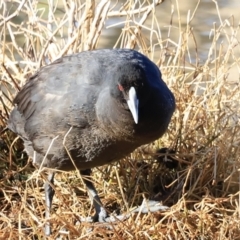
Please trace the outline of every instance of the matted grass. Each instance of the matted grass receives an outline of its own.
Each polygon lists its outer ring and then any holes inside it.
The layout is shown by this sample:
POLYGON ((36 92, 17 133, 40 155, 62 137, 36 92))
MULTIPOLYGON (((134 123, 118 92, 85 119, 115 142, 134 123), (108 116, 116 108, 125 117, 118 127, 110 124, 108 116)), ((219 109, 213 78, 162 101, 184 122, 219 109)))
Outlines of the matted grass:
MULTIPOLYGON (((79 216, 90 216, 94 211, 81 180, 75 172, 56 174, 56 196, 54 200, 51 221, 53 232, 49 239, 92 239, 240 239, 239 148, 239 107, 240 100, 239 77, 239 27, 234 25, 234 17, 228 20, 222 20, 219 14, 220 25, 213 24, 213 28, 209 29, 211 45, 206 59, 199 59, 198 47, 191 24, 194 14, 189 13, 187 25, 182 25, 180 16, 178 26, 172 26, 170 21, 168 37, 163 38, 161 34, 161 23, 155 11, 156 7, 161 7, 161 1, 126 1, 124 5, 107 0, 95 1, 21 1, 15 0, 1 2, 0 32, 1 96, 1 129, 5 128, 9 113, 12 108, 12 99, 30 75, 40 67, 64 55, 97 48, 102 40, 108 48, 117 47, 135 48, 149 57, 160 67, 164 79, 176 96, 177 108, 167 132, 159 141, 139 149, 118 163, 94 169, 93 179, 105 206, 109 212, 123 213, 142 202, 145 197, 161 201, 171 208, 167 211, 142 215, 136 214, 127 220, 113 225, 109 230, 102 224, 78 223, 79 216), (166 165, 156 160, 155 151, 162 147, 174 149, 176 153, 170 156, 180 163, 176 169, 168 169, 166 165), (114 41, 108 38, 108 29, 113 31, 117 25, 122 27, 116 30, 114 41), (174 27, 179 32, 177 41, 172 38, 170 29, 174 27), (236 69, 234 77, 231 73, 232 68, 236 69), (195 44, 195 48, 189 48, 190 44, 195 44)), ((44 198, 42 174, 31 166, 31 162, 23 151, 22 143, 12 132, 6 131, 0 138, 0 189, 0 239, 45 239, 43 230, 44 222, 44 198)))

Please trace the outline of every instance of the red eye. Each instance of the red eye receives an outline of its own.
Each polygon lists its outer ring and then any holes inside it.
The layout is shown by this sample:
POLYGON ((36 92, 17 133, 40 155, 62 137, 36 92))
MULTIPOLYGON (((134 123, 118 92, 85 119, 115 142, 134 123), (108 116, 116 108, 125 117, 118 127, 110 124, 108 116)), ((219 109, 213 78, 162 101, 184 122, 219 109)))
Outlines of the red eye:
POLYGON ((124 91, 124 90, 122 86, 123 85, 118 84, 118 87, 120 91, 124 91))

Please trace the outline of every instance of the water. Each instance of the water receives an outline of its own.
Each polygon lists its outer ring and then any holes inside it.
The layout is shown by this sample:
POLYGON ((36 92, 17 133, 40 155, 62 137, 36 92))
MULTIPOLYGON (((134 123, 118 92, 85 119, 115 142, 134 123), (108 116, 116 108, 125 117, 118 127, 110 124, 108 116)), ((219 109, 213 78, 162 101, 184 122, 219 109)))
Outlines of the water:
MULTIPOLYGON (((209 36, 214 27, 214 23, 217 29, 226 19, 230 22, 234 21, 235 28, 239 22, 239 0, 233 0, 229 1, 223 0, 217 0, 220 16, 218 15, 217 6, 214 1, 207 0, 197 1, 198 0, 184 1, 180 0, 176 1, 165 0, 164 2, 156 7, 156 18, 160 28, 162 43, 160 48, 159 41, 154 35, 153 37, 153 42, 159 45, 156 49, 156 51, 160 51, 162 47, 170 49, 170 51, 176 47, 174 45, 167 41, 168 37, 177 44, 180 34, 184 31, 191 16, 195 13, 189 25, 191 26, 196 41, 198 56, 195 52, 195 42, 189 36, 190 42, 188 43, 190 55, 187 62, 194 63, 197 59, 200 63, 204 63, 207 58, 209 50, 213 40, 213 35, 209 36), (179 17, 181 24, 179 27, 179 17)), ((117 23, 124 21, 125 17, 110 17, 106 22, 98 44, 98 48, 112 48, 116 42, 122 30, 123 24, 119 24, 110 28, 109 27, 117 23)), ((39 1, 39 5, 42 9, 46 9, 43 15, 45 15, 47 20, 48 9, 47 0, 43 1, 39 1)), ((59 19, 64 15, 64 8, 60 1, 56 12, 59 19)), ((22 22, 21 13, 12 20, 15 22, 22 22)), ((150 35, 148 30, 144 30, 146 41, 150 41, 149 37, 150 35)), ((227 45, 229 44, 224 36, 218 40, 227 45)), ((145 23, 146 27, 151 27, 151 16, 145 23)), ((121 1, 116 5, 114 10, 118 10, 124 1, 121 1)), ((17 40, 23 43, 25 39, 20 35, 17 40)), ((111 1, 111 6, 114 6, 115 1, 111 1)), ((10 40, 9 35, 7 39, 10 40)), ((14 7, 11 6, 13 11, 14 7)), ((138 19, 136 15, 136 21, 138 19)))

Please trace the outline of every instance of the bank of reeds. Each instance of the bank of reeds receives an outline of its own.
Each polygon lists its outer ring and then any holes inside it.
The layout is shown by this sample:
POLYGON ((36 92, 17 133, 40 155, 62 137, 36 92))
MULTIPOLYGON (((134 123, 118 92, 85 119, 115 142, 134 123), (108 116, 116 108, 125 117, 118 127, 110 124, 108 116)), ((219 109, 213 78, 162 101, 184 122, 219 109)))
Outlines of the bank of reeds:
MULTIPOLYGON (((77 223, 80 216, 90 216, 93 212, 85 188, 75 172, 58 174, 56 180, 56 192, 51 219, 53 233, 50 239, 94 239, 240 239, 239 153, 240 132, 239 125, 239 106, 240 100, 239 77, 239 27, 234 25, 234 18, 225 20, 219 16, 220 24, 213 24, 210 39, 211 44, 206 59, 200 59, 197 44, 191 24, 195 12, 189 13, 187 25, 183 26, 179 20, 178 26, 172 26, 170 21, 168 37, 163 38, 161 34, 161 20, 155 13, 156 6, 161 8, 161 0, 150 1, 127 1, 122 4, 107 0, 95 1, 42 1, 15 0, 1 2, 0 11, 0 59, 1 71, 0 118, 1 130, 6 127, 8 115, 12 108, 13 97, 25 82, 27 78, 39 68, 64 55, 98 48, 101 40, 107 48, 117 47, 134 48, 148 56, 160 67, 164 79, 175 94, 177 107, 168 131, 158 142, 142 147, 120 162, 94 170, 93 179, 108 211, 124 212, 141 203, 144 198, 155 199, 170 207, 168 211, 141 215, 137 214, 125 221, 116 223, 109 229, 100 224, 77 223), (163 146, 176 151, 168 156, 178 161, 177 168, 167 168, 163 162, 156 160, 155 151, 163 146), (113 39, 106 37, 110 28, 114 31, 117 26, 121 26, 113 39), (171 38, 172 27, 179 29, 179 35, 177 41, 171 38), (237 69, 235 76, 230 74, 233 68, 237 69), (190 49, 190 44, 195 46, 190 49)), ((44 197, 41 178, 34 169, 23 150, 22 142, 11 131, 6 131, 0 138, 0 239, 44 239, 44 197)))

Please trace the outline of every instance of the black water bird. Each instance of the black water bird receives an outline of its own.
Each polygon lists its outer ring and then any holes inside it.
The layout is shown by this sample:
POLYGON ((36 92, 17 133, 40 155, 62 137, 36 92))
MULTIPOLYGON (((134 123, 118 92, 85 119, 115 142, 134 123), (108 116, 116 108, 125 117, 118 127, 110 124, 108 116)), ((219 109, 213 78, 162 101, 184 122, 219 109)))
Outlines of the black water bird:
MULTIPOLYGON (((114 161, 119 160, 141 145, 149 143, 161 137, 167 129, 169 123, 175 108, 175 98, 162 79, 161 74, 157 66, 145 56, 136 51, 128 49, 103 49, 101 50, 87 51, 63 57, 42 68, 29 79, 14 99, 15 106, 10 115, 8 127, 22 138, 28 155, 33 158, 33 162, 36 167, 46 167, 52 169, 48 176, 48 180, 45 184, 46 210, 46 215, 48 219, 54 193, 52 186, 54 180, 54 169, 69 171, 77 168, 81 174, 89 176, 91 172, 91 168, 107 164, 114 161)), ((84 178, 87 189, 93 201, 96 212, 94 221, 106 221, 107 214, 91 181, 84 178)), ((47 236, 52 232, 48 223, 45 230, 47 236)))

